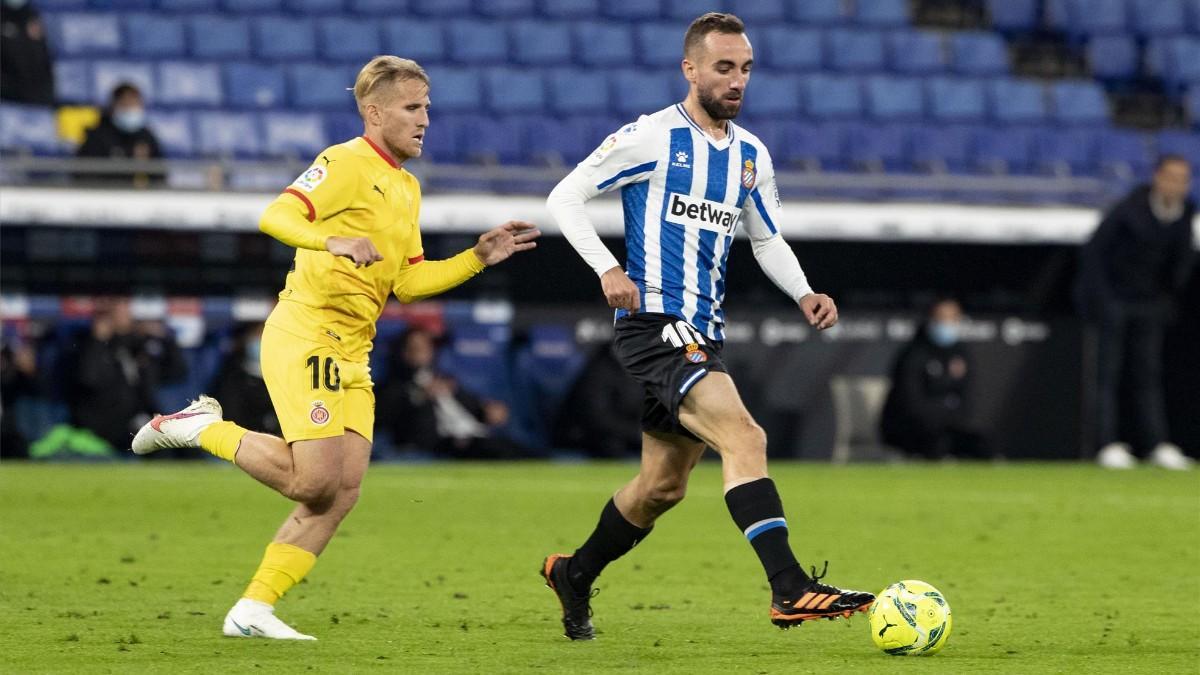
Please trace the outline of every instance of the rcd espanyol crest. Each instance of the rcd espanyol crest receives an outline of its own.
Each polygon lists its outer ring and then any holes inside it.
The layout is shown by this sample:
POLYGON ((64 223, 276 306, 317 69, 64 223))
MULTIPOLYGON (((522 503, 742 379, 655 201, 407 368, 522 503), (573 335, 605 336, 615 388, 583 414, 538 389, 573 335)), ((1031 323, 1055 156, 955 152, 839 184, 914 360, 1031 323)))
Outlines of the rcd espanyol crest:
POLYGON ((745 160, 741 179, 743 187, 748 190, 753 189, 756 179, 756 168, 752 159, 745 160))

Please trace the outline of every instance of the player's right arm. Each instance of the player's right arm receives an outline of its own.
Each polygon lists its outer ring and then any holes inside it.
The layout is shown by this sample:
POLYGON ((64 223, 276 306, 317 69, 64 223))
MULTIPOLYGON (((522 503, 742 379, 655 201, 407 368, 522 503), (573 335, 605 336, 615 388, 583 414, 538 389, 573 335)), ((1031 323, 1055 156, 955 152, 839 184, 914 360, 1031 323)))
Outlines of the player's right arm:
POLYGON ((610 307, 638 310, 640 302, 640 292, 624 271, 615 257, 603 243, 586 213, 584 203, 601 194, 635 182, 647 180, 656 165, 656 148, 650 133, 648 120, 643 117, 639 122, 627 125, 610 136, 555 187, 547 199, 547 207, 566 239, 601 279, 602 289, 610 307))

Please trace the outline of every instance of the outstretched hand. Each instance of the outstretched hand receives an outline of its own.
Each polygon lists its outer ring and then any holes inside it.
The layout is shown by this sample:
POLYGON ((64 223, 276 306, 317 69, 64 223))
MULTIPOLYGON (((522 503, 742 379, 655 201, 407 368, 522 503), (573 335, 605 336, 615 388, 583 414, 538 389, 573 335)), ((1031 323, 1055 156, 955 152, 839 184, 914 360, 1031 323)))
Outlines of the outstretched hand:
POLYGON ((534 240, 541 234, 532 223, 520 221, 510 221, 481 235, 473 250, 480 261, 489 266, 497 264, 507 259, 517 252, 530 250, 538 246, 534 240))
POLYGON ((800 299, 799 305, 809 323, 820 331, 834 326, 838 320, 838 310, 833 300, 829 295, 815 293, 811 293, 800 299))

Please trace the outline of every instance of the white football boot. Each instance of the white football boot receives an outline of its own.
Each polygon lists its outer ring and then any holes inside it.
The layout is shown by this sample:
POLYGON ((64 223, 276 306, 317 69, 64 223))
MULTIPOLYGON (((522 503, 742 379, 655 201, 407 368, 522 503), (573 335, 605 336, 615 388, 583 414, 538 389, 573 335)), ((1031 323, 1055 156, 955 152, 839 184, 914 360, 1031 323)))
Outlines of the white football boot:
POLYGON ((1097 461, 1099 465, 1107 469, 1121 470, 1134 469, 1137 465, 1137 459, 1131 452, 1128 445, 1121 443, 1110 443, 1102 448, 1097 456, 1097 461))
POLYGON ((286 640, 309 640, 316 641, 315 637, 299 633, 274 615, 274 606, 243 597, 233 606, 224 619, 223 634, 228 637, 251 638, 262 638, 286 640))
POLYGON ((1194 467, 1195 461, 1183 453, 1179 447, 1170 443, 1160 443, 1154 449, 1148 459, 1151 463, 1159 467, 1170 470, 1189 470, 1194 467))
POLYGON ((216 399, 201 394, 198 399, 181 411, 168 415, 157 415, 142 427, 135 436, 131 446, 134 453, 144 455, 163 449, 174 448, 199 448, 198 437, 202 431, 215 422, 222 421, 222 408, 216 399))

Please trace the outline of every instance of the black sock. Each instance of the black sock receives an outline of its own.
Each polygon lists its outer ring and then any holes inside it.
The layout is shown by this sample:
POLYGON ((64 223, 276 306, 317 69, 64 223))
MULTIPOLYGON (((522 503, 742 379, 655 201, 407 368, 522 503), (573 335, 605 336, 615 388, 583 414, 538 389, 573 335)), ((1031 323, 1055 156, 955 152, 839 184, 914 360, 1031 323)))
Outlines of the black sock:
POLYGON ((729 510, 737 526, 747 537, 759 558, 774 593, 788 595, 799 590, 810 580, 800 567, 789 545, 787 525, 781 501, 773 481, 769 478, 762 478, 733 488, 726 493, 725 498, 729 510))
POLYGON ((586 591, 607 565, 629 551, 650 533, 653 528, 641 528, 629 522, 620 512, 611 498, 605 505, 596 528, 583 545, 576 550, 569 562, 568 575, 572 586, 579 592, 586 591))

